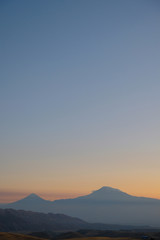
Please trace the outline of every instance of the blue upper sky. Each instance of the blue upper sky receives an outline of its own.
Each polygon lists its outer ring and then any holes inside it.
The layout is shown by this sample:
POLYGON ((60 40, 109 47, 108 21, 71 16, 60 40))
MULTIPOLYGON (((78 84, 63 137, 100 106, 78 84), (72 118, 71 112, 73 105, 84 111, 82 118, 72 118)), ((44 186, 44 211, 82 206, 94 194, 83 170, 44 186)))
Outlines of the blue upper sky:
MULTIPOLYGON (((121 187, 128 192, 128 183, 133 185, 135 172, 139 181, 143 178, 141 189, 146 184, 149 171, 152 178, 151 185, 157 186, 157 190, 158 173, 160 153, 159 147, 160 141, 160 14, 160 2, 156 0, 58 0, 51 1, 47 0, 1 0, 0 5, 1 61, 0 84, 1 114, 1 157, 0 190, 11 191, 21 191, 23 186, 23 191, 29 191, 32 185, 33 189, 44 190, 43 185, 48 186, 47 191, 53 191, 52 184, 56 182, 57 189, 69 188, 69 191, 74 191, 76 185, 80 187, 82 178, 86 184, 86 190, 109 184, 115 187, 121 187), (40 178, 47 179, 44 184, 40 178), (28 173, 31 179, 28 183, 28 173), (98 183, 93 179, 97 177, 98 183)), ((141 192, 134 185, 133 191, 141 192)))

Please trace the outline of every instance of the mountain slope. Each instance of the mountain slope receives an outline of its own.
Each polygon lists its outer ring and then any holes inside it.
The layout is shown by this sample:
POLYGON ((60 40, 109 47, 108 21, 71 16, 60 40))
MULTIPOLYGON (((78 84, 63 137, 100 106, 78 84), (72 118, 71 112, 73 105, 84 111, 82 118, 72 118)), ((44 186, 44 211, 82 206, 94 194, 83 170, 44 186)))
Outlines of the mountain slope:
POLYGON ((54 212, 58 212, 67 214, 71 216, 77 216, 80 218, 90 222, 101 222, 115 224, 122 224, 141 225, 145 225, 160 226, 160 200, 149 198, 137 197, 129 195, 119 190, 108 187, 104 187, 86 196, 80 197, 75 199, 61 200, 57 200, 53 202, 53 208, 54 212))
POLYGON ((58 214, 48 213, 48 214, 29 211, 20 210, 6 209, 0 209, 0 232, 45 232, 52 231, 50 232, 56 231, 54 232, 60 231, 58 232, 65 231, 73 231, 83 229, 89 229, 96 230, 94 229, 109 230, 118 230, 123 228, 127 229, 131 229, 135 228, 135 227, 127 225, 128 226, 115 225, 111 225, 96 223, 89 223, 77 218, 70 217, 66 215, 62 214, 58 214))
POLYGON ((48 213, 49 214, 26 211, 21 210, 5 209, 0 209, 0 232, 4 232, 25 231, 63 231, 76 230, 87 227, 89 225, 88 223, 77 218, 70 217, 62 214, 58 214, 48 213))
POLYGON ((82 197, 76 198, 79 199, 83 199, 88 200, 86 199, 97 201, 113 202, 141 202, 154 202, 152 203, 160 202, 160 200, 152 198, 138 197, 130 195, 120 190, 115 188, 105 186, 97 190, 92 192, 91 194, 82 197))
POLYGON ((127 200, 133 198, 133 196, 129 195, 128 194, 123 192, 118 189, 113 188, 109 187, 103 187, 99 189, 95 191, 94 191, 90 194, 86 196, 83 197, 83 199, 97 200, 98 202, 98 200, 103 201, 114 201, 127 200))
POLYGON ((0 206, 2 208, 10 208, 18 210, 27 210, 41 212, 50 212, 50 211, 52 207, 52 202, 47 200, 43 199, 37 195, 33 193, 24 198, 15 202, 7 204, 4 205, 4 204, 0 206))
POLYGON ((160 200, 156 199, 140 197, 136 197, 128 194, 116 189, 109 187, 103 187, 96 191, 95 191, 88 195, 72 199, 65 199, 52 201, 47 201, 33 194, 22 200, 9 204, 5 205, 5 208, 9 208, 29 210, 43 212, 49 212, 66 214, 67 215, 80 218, 88 222, 101 222, 109 224, 142 225, 149 225, 153 226, 160 227, 160 200))

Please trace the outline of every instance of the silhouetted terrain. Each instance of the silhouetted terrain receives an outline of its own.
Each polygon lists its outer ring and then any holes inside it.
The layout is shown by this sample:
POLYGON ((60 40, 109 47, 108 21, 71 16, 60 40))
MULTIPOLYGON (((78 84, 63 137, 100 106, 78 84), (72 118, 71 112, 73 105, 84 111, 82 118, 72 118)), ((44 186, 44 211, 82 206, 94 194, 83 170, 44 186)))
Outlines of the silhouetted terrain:
POLYGON ((98 240, 106 240, 106 236, 107 237, 112 238, 122 238, 121 240, 125 238, 134 240, 135 239, 142 239, 142 236, 148 236, 148 239, 160 239, 160 230, 156 229, 149 228, 137 228, 133 226, 123 225, 125 226, 119 225, 96 224, 86 222, 77 218, 70 217, 62 214, 58 214, 48 213, 49 214, 42 213, 38 213, 29 211, 8 209, 0 209, 0 239, 4 240, 11 239, 9 240, 21 239, 28 240, 33 239, 28 236, 17 235, 12 233, 21 233, 36 237, 39 237, 45 239, 59 240, 64 239, 79 239, 83 238, 85 240, 98 240), (9 232, 6 234, 1 232, 9 232), (100 239, 104 237, 105 239, 100 239), (106 230, 99 230, 104 229, 106 230))
POLYGON ((44 237, 49 239, 58 240, 69 239, 76 240, 74 239, 91 240, 116 240, 114 239, 118 240, 133 239, 131 240, 139 239, 158 240, 160 239, 160 229, 154 230, 144 229, 141 229, 137 230, 131 230, 125 231, 127 230, 116 231, 112 231, 106 230, 108 231, 92 230, 82 230, 75 232, 70 232, 58 233, 56 234, 52 232, 47 233, 41 232, 31 233, 31 235, 35 236, 44 237))
POLYGON ((62 214, 55 214, 49 213, 47 214, 43 213, 39 213, 28 211, 19 210, 7 209, 0 209, 0 231, 2 232, 33 231, 60 231, 75 230, 83 228, 85 228, 90 225, 89 224, 79 219, 70 217, 62 214))
POLYGON ((49 214, 27 211, 22 210, 4 209, 0 209, 0 231, 3 232, 23 232, 28 231, 26 232, 37 231, 57 231, 73 231, 83 229, 90 229, 109 230, 129 229, 133 229, 137 228, 135 226, 125 225, 115 225, 96 223, 89 223, 77 218, 70 217, 62 214, 58 214, 48 213, 49 214))
POLYGON ((23 199, 13 203, 7 204, 0 206, 3 208, 7 208, 20 209, 41 212, 48 213, 48 212, 65 214, 73 217, 77 217, 89 222, 97 222, 113 224, 133 225, 137 225, 141 226, 144 225, 148 225, 158 227, 160 226, 160 200, 156 199, 132 196, 123 192, 119 190, 108 187, 104 187, 88 195, 72 199, 65 199, 53 201, 54 202, 45 200, 34 194, 32 194, 27 197, 23 199))
POLYGON ((27 235, 21 234, 10 233, 6 233, 0 232, 0 240, 42 240, 42 238, 35 237, 27 235))
MULTIPOLYGON (((41 238, 31 236, 22 234, 8 233, 0 233, 0 239, 3 240, 43 240, 41 239, 46 240, 46 238, 41 237, 41 238)), ((124 238, 118 238, 102 237, 83 237, 83 240, 124 240, 124 238)), ((77 240, 81 239, 81 237, 79 238, 80 237, 76 237, 74 238, 70 238, 73 240, 77 240)), ((125 238, 125 240, 139 240, 137 239, 129 238, 125 238)), ((49 238, 47 239, 53 240, 55 239, 53 238, 49 238)))
POLYGON ((58 234, 41 232, 37 232, 30 234, 25 235, 27 234, 8 233, 0 232, 0 239, 3 240, 18 240, 16 239, 23 240, 38 240, 42 239, 59 240, 71 239, 72 240, 138 240, 142 239, 155 240, 159 240, 160 238, 160 233, 158 232, 147 232, 125 231, 94 231, 82 230, 78 232, 69 232, 58 234))

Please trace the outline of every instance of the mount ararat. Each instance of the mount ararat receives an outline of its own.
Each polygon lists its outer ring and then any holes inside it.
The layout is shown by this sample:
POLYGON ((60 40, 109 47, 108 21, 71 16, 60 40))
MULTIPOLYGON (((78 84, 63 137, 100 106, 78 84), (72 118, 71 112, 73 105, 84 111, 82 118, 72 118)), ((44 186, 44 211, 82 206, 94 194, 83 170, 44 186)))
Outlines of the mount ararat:
POLYGON ((114 188, 108 187, 103 187, 96 191, 95 191, 88 195, 79 197, 72 199, 64 199, 52 201, 45 200, 41 198, 35 194, 30 195, 25 198, 15 202, 6 204, 0 204, 0 208, 10 208, 18 210, 24 210, 40 212, 45 213, 59 213, 68 215, 73 217, 77 217, 89 222, 97 222, 109 224, 135 225, 143 226, 148 225, 155 227, 160 227, 160 200, 158 199, 142 197, 137 197, 133 196, 114 188))

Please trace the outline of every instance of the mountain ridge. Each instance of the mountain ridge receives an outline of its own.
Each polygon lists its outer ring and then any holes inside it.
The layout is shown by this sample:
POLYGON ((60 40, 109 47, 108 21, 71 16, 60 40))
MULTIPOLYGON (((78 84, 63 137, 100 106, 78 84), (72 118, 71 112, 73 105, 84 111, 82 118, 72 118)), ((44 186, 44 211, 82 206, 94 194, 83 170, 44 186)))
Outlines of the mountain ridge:
POLYGON ((69 199, 62 199, 51 201, 43 199, 35 194, 30 194, 25 198, 18 201, 0 206, 2 208, 9 208, 27 210, 46 213, 56 213, 65 214, 73 217, 77 217, 88 222, 99 222, 108 224, 139 225, 143 225, 160 226, 160 199, 140 197, 133 196, 121 191, 121 190, 109 187, 103 187, 87 195, 69 199))
POLYGON ((69 198, 53 200, 47 200, 41 197, 37 194, 36 193, 32 193, 23 198, 16 201, 14 201, 10 203, 0 203, 1 204, 3 205, 16 203, 21 201, 28 200, 41 200, 49 202, 53 202, 52 203, 56 201, 67 200, 71 200, 80 199, 84 198, 93 197, 99 194, 111 194, 109 195, 114 194, 115 199, 118 195, 119 195, 127 197, 134 198, 153 200, 160 201, 160 199, 148 197, 140 196, 135 196, 127 193, 117 188, 115 188, 107 186, 104 186, 97 190, 94 190, 90 193, 86 195, 73 198, 69 198))
MULTIPOLYGON (((137 227, 138 226, 132 226, 126 225, 126 226, 95 223, 90 223, 82 220, 78 218, 71 217, 63 214, 44 213, 40 213, 31 211, 18 210, 10 209, 0 209, 0 232, 9 232, 36 231, 70 231, 84 229, 89 229, 94 230, 98 229, 105 230, 119 230, 122 228, 129 229, 133 229, 137 227)), ((146 227, 150 228, 149 226, 146 227)))

